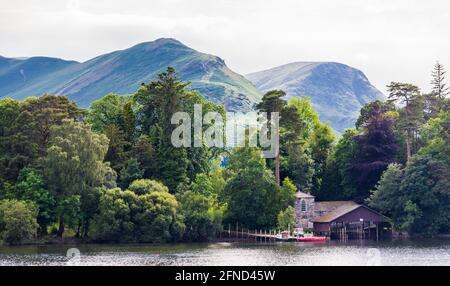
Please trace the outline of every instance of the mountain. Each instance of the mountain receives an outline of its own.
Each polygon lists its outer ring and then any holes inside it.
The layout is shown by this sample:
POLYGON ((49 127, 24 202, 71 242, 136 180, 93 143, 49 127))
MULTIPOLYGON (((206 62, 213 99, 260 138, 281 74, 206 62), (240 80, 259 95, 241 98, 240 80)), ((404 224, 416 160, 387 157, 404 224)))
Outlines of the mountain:
POLYGON ((199 91, 208 100, 225 106, 228 111, 250 111, 261 100, 263 92, 273 89, 281 89, 287 91, 287 98, 298 96, 309 96, 322 121, 328 121, 336 131, 340 133, 353 126, 359 114, 360 108, 369 102, 384 98, 383 94, 370 84, 369 80, 361 71, 342 64, 326 62, 298 62, 251 74, 244 77, 230 70, 221 58, 199 52, 174 39, 163 38, 152 42, 141 43, 130 48, 102 55, 82 63, 47 57, 13 58, 0 57, 0 98, 7 97, 22 100, 27 97, 46 93, 67 95, 81 106, 87 108, 91 102, 109 93, 129 94, 135 92, 141 84, 149 82, 169 66, 175 67, 182 80, 191 82, 190 88, 199 91))
POLYGON ((188 47, 176 40, 163 38, 152 42, 141 43, 125 50, 117 51, 103 55, 82 63, 46 57, 35 57, 23 59, 11 59, 0 57, 0 98, 7 97, 21 100, 29 96, 47 93, 66 95, 83 107, 89 107, 91 102, 109 93, 129 94, 135 92, 142 83, 146 83, 155 78, 158 73, 165 71, 168 66, 174 67, 182 80, 191 82, 190 88, 199 91, 209 100, 225 106, 229 111, 249 111, 262 96, 261 92, 245 78, 229 69, 223 60, 218 57, 202 53, 188 47))
POLYGON ((296 62, 259 72, 249 74, 245 76, 263 92, 266 92, 273 89, 279 89, 284 90, 287 94, 287 99, 298 96, 303 97, 310 97, 313 106, 320 116, 320 119, 325 122, 329 122, 335 131, 341 133, 348 128, 353 127, 359 115, 360 109, 367 103, 377 100, 384 100, 385 96, 371 84, 365 75, 359 70, 343 64, 331 62, 296 62))

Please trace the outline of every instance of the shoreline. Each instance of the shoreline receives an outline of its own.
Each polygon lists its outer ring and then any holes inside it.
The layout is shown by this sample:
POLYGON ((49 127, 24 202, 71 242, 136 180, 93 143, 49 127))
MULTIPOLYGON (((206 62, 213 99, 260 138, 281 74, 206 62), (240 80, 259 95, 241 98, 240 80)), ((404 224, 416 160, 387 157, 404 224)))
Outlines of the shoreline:
MULTIPOLYGON (((244 240, 240 241, 213 240, 209 241, 198 241, 194 242, 190 241, 170 242, 102 242, 76 238, 68 238, 61 241, 53 238, 48 240, 42 240, 35 242, 25 243, 16 245, 0 244, 0 248, 30 247, 61 246, 111 246, 115 245, 120 246, 167 246, 190 245, 213 244, 230 243, 228 244, 268 245, 273 244, 304 243, 306 242, 288 241, 290 242, 282 241, 277 241, 257 242, 253 241, 249 242, 244 240)), ((343 243, 347 244, 362 243, 379 243, 381 244, 385 242, 404 242, 437 241, 450 240, 450 234, 440 234, 432 237, 424 238, 426 237, 395 237, 390 239, 386 239, 378 241, 372 240, 351 240, 347 241, 331 240, 327 240, 327 243, 343 243)), ((307 245, 312 245, 317 243, 307 243, 307 245)))

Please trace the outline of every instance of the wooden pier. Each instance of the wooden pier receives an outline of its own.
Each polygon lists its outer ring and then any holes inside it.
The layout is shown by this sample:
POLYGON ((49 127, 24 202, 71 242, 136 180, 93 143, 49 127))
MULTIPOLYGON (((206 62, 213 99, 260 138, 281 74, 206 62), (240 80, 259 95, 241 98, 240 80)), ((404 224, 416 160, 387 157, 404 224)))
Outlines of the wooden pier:
MULTIPOLYGON (((222 242, 251 242, 266 243, 280 241, 284 241, 284 239, 277 238, 277 232, 272 230, 260 230, 238 229, 232 230, 229 226, 228 230, 224 230, 220 232, 216 240, 222 242)), ((289 240, 295 240, 292 236, 289 240)))

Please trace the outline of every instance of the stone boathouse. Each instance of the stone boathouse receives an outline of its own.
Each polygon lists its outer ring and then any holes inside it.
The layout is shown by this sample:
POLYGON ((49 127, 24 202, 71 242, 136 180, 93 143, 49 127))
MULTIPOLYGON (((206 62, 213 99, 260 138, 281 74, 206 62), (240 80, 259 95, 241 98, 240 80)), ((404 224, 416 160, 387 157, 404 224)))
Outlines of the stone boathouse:
POLYGON ((352 201, 334 201, 316 202, 314 196, 301 192, 296 193, 295 210, 295 228, 312 229, 315 235, 322 235, 340 239, 367 238, 380 238, 387 223, 387 218, 375 211, 363 205, 358 204, 352 201))

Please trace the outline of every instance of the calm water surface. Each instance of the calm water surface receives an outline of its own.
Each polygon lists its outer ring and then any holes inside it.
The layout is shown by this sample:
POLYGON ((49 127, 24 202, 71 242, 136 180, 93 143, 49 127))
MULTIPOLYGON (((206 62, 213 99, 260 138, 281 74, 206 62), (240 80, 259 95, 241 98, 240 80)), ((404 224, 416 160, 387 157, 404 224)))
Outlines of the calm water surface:
POLYGON ((434 240, 407 241, 357 242, 297 243, 246 244, 230 243, 192 244, 162 245, 90 245, 38 246, 0 247, 0 265, 4 266, 13 265, 128 265, 189 266, 193 265, 208 266, 251 266, 290 265, 294 266, 303 265, 423 265, 445 265, 450 266, 450 240, 434 240), (68 258, 68 254, 75 254, 75 258, 68 258))

